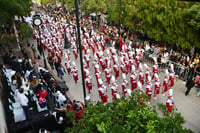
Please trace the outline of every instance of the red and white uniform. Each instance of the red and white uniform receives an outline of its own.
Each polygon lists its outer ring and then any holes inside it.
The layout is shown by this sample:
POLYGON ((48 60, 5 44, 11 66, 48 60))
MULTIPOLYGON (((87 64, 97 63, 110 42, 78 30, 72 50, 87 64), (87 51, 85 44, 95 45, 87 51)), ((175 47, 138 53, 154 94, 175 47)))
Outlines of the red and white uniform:
POLYGON ((98 89, 100 87, 99 80, 101 77, 102 76, 100 71, 96 73, 95 74, 95 75, 97 83, 98 89))
POLYGON ((136 69, 138 69, 140 62, 140 58, 139 53, 135 58, 136 65, 136 69))
POLYGON ((107 102, 107 98, 106 91, 104 88, 105 87, 100 86, 102 87, 99 87, 98 92, 99 92, 99 96, 101 99, 103 103, 107 102))
POLYGON ((140 71, 139 76, 139 80, 142 84, 143 86, 144 84, 144 75, 142 71, 140 71))
POLYGON ((129 67, 130 71, 128 72, 132 72, 133 70, 132 71, 132 67, 134 64, 134 60, 133 59, 129 59, 129 67))
POLYGON ((122 49, 123 53, 124 52, 128 49, 128 45, 127 44, 123 44, 122 49))
POLYGON ((85 80, 86 82, 86 86, 88 89, 89 95, 91 93, 92 87, 92 80, 91 76, 87 76, 85 80))
POLYGON ((76 61, 78 57, 78 55, 76 47, 74 47, 72 52, 73 52, 75 59, 76 61))
POLYGON ((96 73, 101 70, 99 70, 99 65, 97 64, 95 64, 94 69, 95 69, 95 73, 96 73))
POLYGON ((145 81, 147 84, 148 80, 148 76, 150 76, 150 71, 147 70, 145 73, 145 81))
POLYGON ((70 60, 70 57, 71 53, 67 50, 65 54, 65 58, 68 60, 70 60))
POLYGON ((154 97, 156 97, 160 92, 160 90, 161 86, 159 81, 156 81, 155 84, 154 93, 154 97))
POLYGON ((119 69, 117 64, 114 64, 113 67, 113 69, 115 73, 115 78, 116 80, 119 76, 119 69))
POLYGON ((78 71, 77 67, 74 67, 72 71, 75 82, 76 84, 78 80, 78 71))
POLYGON ((111 87, 112 99, 115 100, 117 98, 116 95, 119 89, 118 85, 114 84, 116 85, 112 85, 111 87))
POLYGON ((86 62, 89 69, 89 62, 91 59, 91 55, 88 53, 84 55, 84 59, 86 62))
POLYGON ((88 69, 84 67, 83 70, 84 75, 84 79, 86 79, 87 75, 88 69))
POLYGON ((169 81, 167 77, 165 77, 163 81, 163 90, 162 94, 164 94, 167 90, 168 92, 168 87, 169 81))
POLYGON ((117 93, 119 89, 118 85, 114 84, 111 86, 111 91, 112 95, 115 93, 117 93))
POLYGON ((106 66, 108 66, 112 63, 109 62, 111 61, 109 56, 107 55, 105 58, 105 62, 106 66))
POLYGON ((142 85, 141 82, 137 82, 137 87, 140 93, 144 92, 143 91, 142 85))
POLYGON ((99 65, 98 61, 96 60, 95 59, 92 63, 92 66, 99 65))
POLYGON ((128 56, 129 60, 133 58, 133 51, 131 49, 128 53, 128 56))
POLYGON ((158 73, 158 66, 159 65, 155 64, 153 66, 153 75, 152 80, 154 77, 155 73, 158 73))
POLYGON ((67 70, 69 76, 71 73, 71 62, 72 61, 68 60, 65 62, 65 66, 67 70))
POLYGON ((173 107, 174 107, 174 100, 173 102, 172 98, 168 98, 166 102, 167 112, 170 113, 171 112, 173 107))
POLYGON ((112 73, 111 68, 107 68, 103 71, 105 71, 105 76, 107 80, 109 86, 110 83, 111 77, 111 71, 112 73))
POLYGON ((129 64, 129 60, 125 60, 124 63, 125 61, 126 73, 127 74, 128 74, 130 65, 129 64))
POLYGON ((127 92, 126 87, 127 89, 127 85, 125 81, 123 81, 121 85, 122 87, 122 94, 125 96, 127 92))
POLYGON ((117 55, 113 55, 112 58, 113 56, 113 64, 118 64, 118 59, 117 55))
POLYGON ((125 68, 125 64, 123 62, 120 66, 121 73, 126 73, 125 68))
POLYGON ((152 86, 152 84, 151 83, 148 83, 146 87, 146 95, 150 97, 150 99, 153 93, 152 86))
POLYGON ((174 85, 174 82, 175 76, 174 72, 171 72, 169 75, 169 82, 171 87, 175 86, 174 85))
POLYGON ((114 100, 121 98, 119 97, 121 96, 117 93, 114 93, 113 97, 111 98, 114 100))
POLYGON ((99 59, 100 64, 102 68, 102 71, 104 71, 106 67, 105 61, 103 57, 99 59))
POLYGON ((136 74, 132 74, 130 77, 131 87, 132 91, 134 91, 137 87, 137 75, 136 74))

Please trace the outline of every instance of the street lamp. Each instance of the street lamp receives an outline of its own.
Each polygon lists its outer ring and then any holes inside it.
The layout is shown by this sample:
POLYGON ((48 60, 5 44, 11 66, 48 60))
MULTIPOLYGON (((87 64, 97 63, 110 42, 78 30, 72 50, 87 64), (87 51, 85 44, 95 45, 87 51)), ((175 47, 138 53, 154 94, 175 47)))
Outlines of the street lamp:
POLYGON ((121 20, 120 22, 121 16, 121 0, 119 0, 119 6, 118 4, 119 8, 119 15, 118 13, 119 17, 118 15, 118 21, 119 27, 118 31, 119 37, 121 33, 120 29, 121 31, 120 27, 121 29, 121 20))
POLYGON ((39 28, 42 23, 42 19, 41 19, 40 15, 34 15, 33 18, 33 24, 38 27, 39 36, 40 42, 40 47, 42 47, 42 51, 44 62, 44 67, 47 68, 46 59, 44 54, 44 50, 42 46, 41 39, 41 34, 39 28))
POLYGON ((75 7, 76 11, 75 9, 76 15, 77 28, 78 36, 78 41, 79 47, 80 61, 81 68, 82 82, 83 89, 84 99, 84 103, 86 106, 87 103, 86 96, 85 83, 83 70, 83 66, 82 53, 81 41, 80 32, 80 28, 79 17, 79 13, 78 0, 75 0, 75 7))
POLYGON ((65 39, 64 37, 65 44, 64 48, 67 49, 71 47, 71 44, 70 46, 68 38, 66 34, 66 30, 69 26, 73 26, 73 29, 75 29, 76 43, 77 50, 79 48, 78 43, 77 35, 76 30, 76 26, 70 23, 68 23, 70 24, 66 26, 64 31, 65 33, 64 32, 65 36, 65 39))

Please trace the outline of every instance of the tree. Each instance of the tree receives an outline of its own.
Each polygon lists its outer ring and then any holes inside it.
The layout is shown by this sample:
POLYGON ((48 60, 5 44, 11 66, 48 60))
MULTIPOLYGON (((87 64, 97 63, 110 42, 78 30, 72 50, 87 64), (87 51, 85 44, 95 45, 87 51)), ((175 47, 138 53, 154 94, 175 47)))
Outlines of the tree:
POLYGON ((28 42, 28 38, 32 36, 33 31, 31 27, 27 24, 26 23, 22 23, 20 24, 19 33, 22 39, 22 42, 23 40, 26 45, 28 42))
POLYGON ((20 17, 25 16, 29 14, 30 14, 32 4, 32 0, 8 0, 10 1, 5 0, 1 0, 0 3, 0 16, 1 18, 0 23, 1 27, 0 34, 0 38, 1 44, 5 44, 9 46, 9 42, 13 42, 15 40, 16 42, 16 38, 14 34, 14 28, 15 19, 14 21, 15 16, 19 16, 20 17), (8 41, 5 41, 6 40, 8 41))
MULTIPOLYGON (((198 46, 200 40, 199 39, 197 32, 192 29, 191 26, 189 26, 187 21, 185 21, 185 12, 189 9, 194 5, 197 3, 179 2, 172 0, 167 0, 163 1, 157 0, 121 0, 122 2, 120 10, 122 11, 122 13, 120 17, 120 22, 124 25, 128 26, 131 29, 140 33, 148 35, 148 37, 157 41, 164 41, 170 44, 177 44, 184 48, 188 48, 192 46, 200 47, 199 44, 198 46)), ((119 19, 118 15, 119 13, 119 9, 118 2, 120 0, 112 0, 109 5, 112 5, 109 10, 108 13, 108 20, 113 21, 118 24, 119 19)), ((194 19, 190 19, 190 23, 195 23, 194 19)), ((198 18, 198 15, 196 15, 196 18, 198 18)))
POLYGON ((84 118, 80 120, 77 122, 72 130, 72 132, 80 132, 84 133, 103 132, 103 133, 110 132, 139 132, 155 133, 158 132, 172 132, 191 133, 192 131, 187 129, 183 129, 181 125, 184 123, 184 120, 180 113, 178 113, 174 111, 170 114, 167 114, 165 105, 159 103, 159 107, 164 110, 163 111, 164 114, 161 118, 158 114, 156 110, 156 107, 150 107, 146 105, 144 101, 146 101, 147 97, 145 94, 141 94, 136 91, 136 92, 133 93, 131 98, 127 99, 123 97, 121 99, 113 101, 114 102, 104 104, 102 103, 98 103, 97 105, 89 104, 86 109, 85 107, 84 114, 84 118))
POLYGON ((187 23, 191 26, 192 26, 194 30, 199 31, 200 31, 200 13, 199 15, 200 9, 200 4, 196 4, 194 5, 190 8, 186 10, 185 15, 187 18, 187 23))
POLYGON ((5 0, 1 0, 0 3, 0 10, 1 24, 8 23, 12 23, 12 19, 13 20, 15 16, 24 16, 28 15, 31 11, 31 8, 30 8, 32 5, 32 0, 8 0, 10 1, 5 0))

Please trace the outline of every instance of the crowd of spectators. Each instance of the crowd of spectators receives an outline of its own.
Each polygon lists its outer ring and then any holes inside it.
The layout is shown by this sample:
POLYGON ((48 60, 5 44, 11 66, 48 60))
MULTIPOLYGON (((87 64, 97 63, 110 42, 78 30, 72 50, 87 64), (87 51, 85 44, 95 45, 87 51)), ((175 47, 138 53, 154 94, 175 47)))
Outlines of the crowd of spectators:
POLYGON ((199 75, 200 73, 200 54, 199 56, 197 47, 195 50, 197 51, 193 52, 192 51, 194 50, 189 51, 189 52, 183 49, 182 49, 178 46, 174 46, 170 48, 170 46, 163 45, 159 44, 153 44, 155 43, 150 44, 149 42, 145 42, 150 45, 149 48, 145 48, 146 56, 153 57, 157 57, 158 63, 161 68, 166 68, 171 65, 169 64, 174 64, 175 75, 176 75, 183 79, 183 80, 187 80, 191 78, 191 77, 195 77, 199 75))

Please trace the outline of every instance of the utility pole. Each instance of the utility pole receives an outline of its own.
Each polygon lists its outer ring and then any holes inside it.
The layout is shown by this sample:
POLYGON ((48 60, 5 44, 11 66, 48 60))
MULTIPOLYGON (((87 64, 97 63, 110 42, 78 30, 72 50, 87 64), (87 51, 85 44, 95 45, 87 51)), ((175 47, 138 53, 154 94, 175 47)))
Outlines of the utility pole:
POLYGON ((79 5, 78 0, 75 0, 75 7, 76 19, 77 25, 78 39, 79 48, 80 62, 81 68, 82 82, 83 91, 84 97, 84 103, 86 106, 86 97, 85 82, 83 70, 83 65, 82 54, 81 39, 80 34, 80 30, 79 15, 79 10, 78 3, 79 5))

